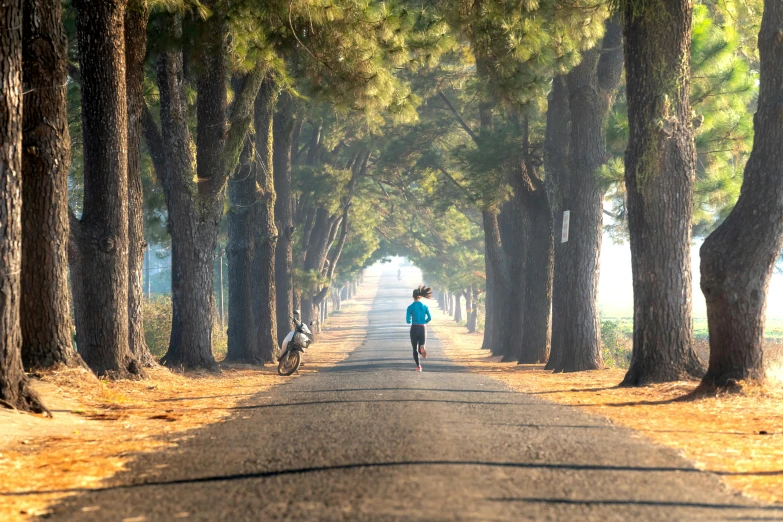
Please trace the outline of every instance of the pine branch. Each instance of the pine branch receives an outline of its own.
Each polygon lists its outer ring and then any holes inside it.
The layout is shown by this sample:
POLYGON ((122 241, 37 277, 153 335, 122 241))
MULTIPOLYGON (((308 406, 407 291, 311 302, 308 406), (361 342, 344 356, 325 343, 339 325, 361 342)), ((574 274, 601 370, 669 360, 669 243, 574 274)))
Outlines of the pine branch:
POLYGON ((478 146, 479 143, 479 138, 477 134, 472 130, 462 117, 454 106, 443 92, 444 91, 439 91, 439 95, 444 101, 447 105, 455 117, 462 127, 469 135, 472 139, 478 146))
POLYGON ((254 104, 267 70, 265 65, 259 62, 251 72, 246 76, 241 89, 235 100, 229 124, 230 125, 224 149, 222 153, 222 169, 212 186, 213 195, 219 193, 223 188, 236 167, 253 119, 253 112, 254 104))

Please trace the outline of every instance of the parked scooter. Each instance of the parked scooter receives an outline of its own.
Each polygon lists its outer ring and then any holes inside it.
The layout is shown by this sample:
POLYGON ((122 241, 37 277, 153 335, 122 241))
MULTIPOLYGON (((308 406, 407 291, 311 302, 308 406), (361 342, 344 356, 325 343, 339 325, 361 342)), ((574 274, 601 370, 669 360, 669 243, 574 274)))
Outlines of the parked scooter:
POLYGON ((278 373, 283 376, 289 376, 297 371, 301 364, 303 353, 312 342, 312 333, 307 324, 298 320, 300 314, 299 310, 295 310, 292 319, 294 328, 284 339, 281 345, 281 351, 279 356, 278 373))

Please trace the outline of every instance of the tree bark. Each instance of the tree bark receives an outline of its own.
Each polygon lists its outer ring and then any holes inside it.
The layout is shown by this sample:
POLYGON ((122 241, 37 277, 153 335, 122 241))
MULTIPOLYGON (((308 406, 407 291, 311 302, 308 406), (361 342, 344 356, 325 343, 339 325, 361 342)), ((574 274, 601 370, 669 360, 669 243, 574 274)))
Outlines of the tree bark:
POLYGON ((485 311, 485 325, 482 343, 482 349, 487 350, 491 350, 495 340, 494 334, 495 330, 494 325, 495 316, 494 311, 494 306, 495 298, 497 293, 494 272, 489 261, 489 250, 487 240, 487 234, 485 229, 484 233, 485 237, 485 262, 486 284, 485 311))
POLYGON ((531 190, 528 196, 530 200, 527 209, 529 226, 528 245, 525 250, 526 260, 525 276, 526 280, 522 316, 524 321, 523 342, 518 363, 545 363, 549 357, 551 333, 551 314, 553 263, 554 259, 551 212, 546 192, 542 181, 531 176, 531 190))
POLYGON ((73 281, 79 299, 75 303, 78 347, 81 356, 96 374, 113 378, 136 378, 144 375, 140 363, 130 350, 128 310, 128 207, 128 180, 126 71, 124 36, 124 18, 127 2, 123 0, 109 3, 92 0, 79 0, 74 2, 80 63, 84 152, 84 201, 82 218, 71 223, 78 247, 79 277, 73 281))
POLYGON ((472 291, 473 297, 473 311, 471 315, 471 327, 470 331, 472 333, 478 330, 479 322, 479 296, 481 292, 478 289, 476 285, 473 285, 472 291))
POLYGON ((650 7, 628 8, 624 14, 625 56, 629 128, 629 143, 625 158, 625 169, 634 292, 634 324, 632 361, 622 385, 639 385, 704 376, 702 365, 693 349, 690 249, 695 157, 689 98, 692 4, 691 0, 661 0, 650 7))
MULTIPOLYGON (((218 369, 211 351, 212 326, 214 315, 214 260, 227 180, 238 164, 252 120, 253 105, 265 73, 260 63, 245 77, 233 103, 229 121, 228 117, 226 51, 228 28, 220 12, 203 22, 200 54, 200 74, 198 80, 196 162, 192 157, 187 108, 183 86, 184 75, 182 50, 168 49, 159 55, 157 72, 161 104, 161 124, 165 156, 162 179, 169 213, 169 228, 172 239, 172 330, 169 348, 162 361, 169 367, 192 369, 218 369)), ((167 27, 173 42, 181 39, 182 23, 177 15, 167 15, 167 27)))
POLYGON ((288 93, 282 93, 278 105, 278 111, 275 115, 273 123, 273 166, 274 188, 276 195, 274 213, 279 234, 275 253, 275 276, 277 304, 278 345, 283 339, 287 335, 294 309, 293 282, 293 257, 292 250, 293 226, 291 180, 291 160, 294 119, 292 112, 292 102, 288 93))
POLYGON ((258 195, 256 188, 254 157, 256 152, 253 142, 253 137, 248 136, 239 163, 228 185, 228 193, 230 208, 227 214, 228 222, 228 240, 226 249, 228 258, 228 304, 229 308, 227 360, 254 363, 264 362, 253 358, 258 335, 254 302, 255 297, 254 248, 254 238, 256 223, 256 207, 258 195))
POLYGON ((22 81, 22 0, 10 0, 0 3, 0 85, 4 87, 0 91, 0 300, 0 406, 41 413, 46 410, 30 386, 23 369, 21 353, 22 345, 22 332, 20 322, 21 300, 20 278, 22 255, 22 132, 23 125, 22 106, 23 89, 22 81))
POLYGON ((511 183, 514 190, 514 197, 510 207, 513 211, 514 229, 521 232, 512 235, 514 241, 506 242, 510 247, 508 251, 513 267, 511 276, 512 302, 510 321, 515 348, 504 356, 504 360, 515 360, 521 363, 541 363, 546 361, 549 354, 550 336, 550 313, 552 293, 553 246, 551 212, 544 184, 531 170, 525 158, 529 145, 527 141, 528 125, 526 120, 523 127, 523 159, 512 174, 511 183))
MULTIPOLYGON (((222 204, 218 207, 218 197, 206 193, 203 200, 201 186, 209 180, 199 180, 198 187, 194 180, 197 176, 194 167, 196 163, 192 153, 184 86, 183 56, 181 50, 171 49, 162 53, 158 59, 157 74, 160 93, 160 114, 162 137, 165 153, 165 171, 163 182, 169 214, 169 229, 172 239, 172 328, 169 348, 161 361, 169 367, 189 369, 194 368, 216 369, 217 365, 211 351, 211 339, 214 304, 213 289, 215 252, 217 232, 222 212, 222 204)), ((176 40, 181 36, 181 21, 177 15, 169 17, 169 29, 176 40)), ((224 131, 225 121, 209 121, 224 131)), ((207 126, 206 118, 198 118, 201 126, 207 126)), ((217 75, 215 71, 207 70, 206 74, 217 75)), ((219 97, 213 102, 219 105, 222 101, 219 97)), ((206 112, 214 114, 211 108, 206 112)), ((206 90, 198 95, 206 95, 206 90)))
POLYGON ((730 387, 741 381, 764 379, 763 348, 767 296, 771 275, 783 245, 783 99, 783 4, 776 0, 766 0, 758 42, 760 58, 760 86, 757 112, 754 121, 754 146, 746 167, 740 196, 736 205, 724 222, 707 238, 701 248, 701 287, 707 301, 710 347, 709 365, 701 388, 730 387))
POLYGON ((462 322, 462 314, 460 298, 461 298, 462 292, 458 292, 454 294, 455 303, 454 310, 454 318, 455 322, 460 323, 462 322))
POLYGON ((546 181, 553 217, 554 266, 553 271, 552 329, 550 355, 546 368, 551 371, 559 367, 562 354, 566 348, 565 340, 567 308, 570 290, 567 283, 567 266, 565 254, 565 244, 561 242, 561 234, 563 223, 563 211, 570 207, 570 173, 569 169, 570 153, 571 116, 569 107, 568 90, 565 76, 556 76, 553 81, 553 87, 549 96, 545 137, 544 165, 546 174, 546 181))
POLYGON ((255 139, 257 159, 256 180, 259 193, 256 218, 254 270, 255 274, 256 319, 258 327, 257 344, 262 362, 272 362, 278 347, 277 311, 277 299, 275 275, 276 248, 278 240, 278 230, 275 220, 275 212, 276 196, 274 184, 273 135, 273 119, 279 93, 279 87, 274 77, 269 74, 265 78, 255 102, 255 139))
POLYGON ((147 245, 144 236, 143 197, 141 171, 142 116, 144 105, 144 90, 147 26, 149 11, 147 0, 130 0, 125 15, 125 36, 126 80, 128 115, 128 173, 129 211, 128 215, 129 231, 129 279, 128 294, 129 340, 130 350, 143 367, 152 367, 155 363, 146 343, 143 319, 144 284, 143 275, 144 258, 147 245))
POLYGON ((601 46, 584 52, 582 62, 567 75, 571 119, 571 151, 569 208, 570 214, 570 227, 569 240, 561 246, 565 267, 566 287, 569 293, 563 327, 565 339, 562 357, 554 370, 568 372, 597 369, 603 367, 598 299, 598 289, 601 243, 603 230, 603 204, 604 190, 599 181, 598 170, 606 160, 606 126, 616 90, 619 85, 622 69, 622 31, 620 26, 610 20, 601 46))
POLYGON ((471 329, 472 322, 473 302, 473 293, 471 288, 469 288, 463 292, 465 299, 465 311, 466 327, 471 334, 475 330, 475 326, 471 329))
MULTIPOLYGON (((512 352, 515 341, 519 342, 519 337, 514 337, 519 334, 520 322, 512 306, 510 266, 501 240, 497 214, 486 210, 482 214, 484 228, 487 268, 492 270, 495 279, 494 283, 493 320, 492 324, 487 323, 486 329, 493 328, 492 343, 489 347, 492 355, 506 355, 512 352)), ((493 297, 488 294, 488 299, 493 297)))
POLYGON ((23 21, 23 87, 25 92, 23 118, 23 138, 22 235, 21 302, 22 358, 26 370, 36 370, 84 364, 73 348, 70 292, 68 276, 68 177, 70 166, 70 138, 68 128, 66 97, 67 65, 67 42, 62 20, 62 9, 60 0, 25 0, 23 21))

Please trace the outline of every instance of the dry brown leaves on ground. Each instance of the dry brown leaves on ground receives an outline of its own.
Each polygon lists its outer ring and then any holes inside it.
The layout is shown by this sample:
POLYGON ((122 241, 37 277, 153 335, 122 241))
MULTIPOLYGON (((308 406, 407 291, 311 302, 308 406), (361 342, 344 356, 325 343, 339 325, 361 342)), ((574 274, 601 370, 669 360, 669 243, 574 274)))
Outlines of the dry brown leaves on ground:
POLYGON ((515 363, 502 363, 481 349, 483 334, 468 334, 463 326, 456 325, 451 318, 436 312, 433 323, 436 335, 443 341, 447 356, 460 364, 504 382, 512 389, 537 395, 557 403, 574 405, 610 419, 613 423, 637 430, 653 441, 676 449, 700 469, 718 474, 725 483, 751 497, 770 502, 783 502, 783 392, 780 388, 746 389, 741 393, 698 398, 687 397, 697 386, 698 382, 679 382, 636 388, 617 388, 624 375, 624 370, 603 370, 566 374, 552 374, 539 365, 519 365, 515 363))
MULTIPOLYGON (((43 514, 59 499, 79 489, 101 487, 111 483, 111 477, 124 469, 137 453, 155 451, 191 437, 188 431, 211 423, 224 422, 238 403, 288 378, 278 376, 274 366, 223 365, 221 373, 174 373, 159 366, 149 371, 150 378, 143 381, 102 382, 83 370, 66 370, 47 374, 35 385, 54 414, 54 419, 0 410, 0 521, 16 521, 43 514)), ((355 299, 344 304, 342 311, 331 316, 317 343, 308 350, 300 373, 314 372, 340 361, 362 342, 366 331, 368 312, 378 288, 378 273, 367 274, 355 299)))

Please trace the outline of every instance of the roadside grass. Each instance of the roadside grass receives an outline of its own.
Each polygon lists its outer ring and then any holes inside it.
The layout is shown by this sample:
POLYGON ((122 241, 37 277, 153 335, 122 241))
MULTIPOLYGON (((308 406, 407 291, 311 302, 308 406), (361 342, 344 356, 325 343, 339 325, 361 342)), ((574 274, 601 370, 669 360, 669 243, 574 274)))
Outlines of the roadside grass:
MULTIPOLYGON (((136 454, 161 450, 193 437, 192 430, 210 424, 227 421, 235 406, 288 379, 277 375, 276 365, 258 366, 221 364, 221 373, 196 372, 176 373, 159 366, 149 370, 149 379, 141 381, 103 381, 84 370, 69 369, 45 373, 33 382, 54 414, 54 419, 0 410, 0 520, 7 522, 21 521, 45 515, 59 499, 78 493, 77 489, 89 489, 118 484, 117 473, 126 469, 136 454)), ((370 308, 378 288, 379 273, 369 270, 354 299, 343 303, 341 312, 330 317, 316 343, 306 353, 300 374, 316 372, 343 359, 364 340, 370 308)), ((149 325, 165 331, 165 300, 155 304, 162 309, 159 316, 149 315, 149 325)), ((158 331, 157 343, 164 336, 158 331)))
POLYGON ((741 393, 695 398, 688 396, 699 384, 694 381, 676 382, 637 388, 621 388, 617 386, 624 376, 628 349, 620 326, 608 326, 602 333, 605 340, 618 339, 611 355, 616 366, 603 370, 566 374, 555 374, 543 370, 543 365, 521 365, 514 363, 502 363, 481 348, 483 333, 468 334, 464 327, 438 311, 432 323, 435 335, 443 342, 446 355, 459 364, 503 382, 512 389, 537 395, 557 403, 572 405, 605 417, 615 424, 636 430, 654 442, 674 448, 699 469, 716 473, 725 484, 752 498, 772 502, 783 502, 783 343, 769 342, 766 351, 770 381, 767 388, 745 387, 741 393))
MULTIPOLYGON (((627 369, 630 364, 632 348, 633 319, 629 317, 609 317, 601 316, 601 330, 603 349, 602 356, 607 367, 612 368, 627 369)), ((766 324, 764 354, 768 375, 773 382, 783 383, 783 320, 771 320, 766 324)), ((695 349, 700 358, 706 363, 709 358, 709 341, 707 320, 703 318, 694 319, 694 327, 695 349)))

